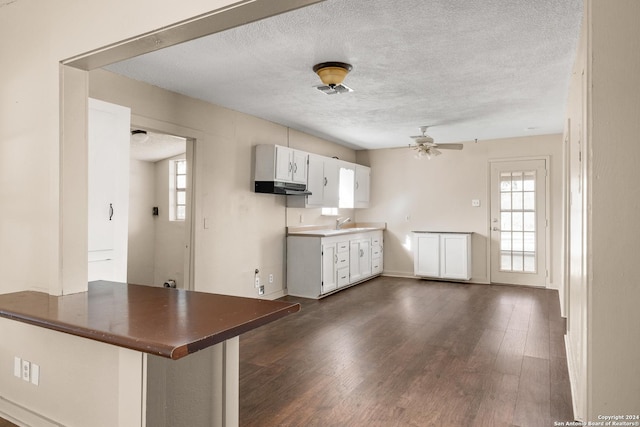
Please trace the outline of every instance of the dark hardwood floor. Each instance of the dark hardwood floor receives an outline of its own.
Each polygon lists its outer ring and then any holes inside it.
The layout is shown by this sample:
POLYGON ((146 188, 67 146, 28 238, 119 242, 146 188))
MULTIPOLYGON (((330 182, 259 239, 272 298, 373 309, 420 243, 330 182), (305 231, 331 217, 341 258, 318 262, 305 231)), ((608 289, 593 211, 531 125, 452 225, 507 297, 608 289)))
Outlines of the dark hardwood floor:
POLYGON ((570 390, 563 338, 565 324, 560 314, 557 291, 507 286, 476 285, 381 277, 318 301, 289 297, 283 299, 302 303, 302 311, 243 335, 240 339, 240 426, 337 426, 552 426, 555 421, 573 420, 570 390))

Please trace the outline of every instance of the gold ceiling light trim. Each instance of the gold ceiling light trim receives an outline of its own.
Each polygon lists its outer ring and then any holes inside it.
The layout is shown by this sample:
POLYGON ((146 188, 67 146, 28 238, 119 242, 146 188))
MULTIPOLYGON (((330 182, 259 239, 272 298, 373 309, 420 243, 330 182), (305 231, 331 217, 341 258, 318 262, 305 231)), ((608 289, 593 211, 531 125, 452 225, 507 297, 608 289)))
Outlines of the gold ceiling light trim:
POLYGON ((313 67, 313 71, 318 75, 323 83, 331 88, 341 84, 344 80, 346 76, 353 68, 351 64, 340 62, 326 62, 317 64, 313 67))

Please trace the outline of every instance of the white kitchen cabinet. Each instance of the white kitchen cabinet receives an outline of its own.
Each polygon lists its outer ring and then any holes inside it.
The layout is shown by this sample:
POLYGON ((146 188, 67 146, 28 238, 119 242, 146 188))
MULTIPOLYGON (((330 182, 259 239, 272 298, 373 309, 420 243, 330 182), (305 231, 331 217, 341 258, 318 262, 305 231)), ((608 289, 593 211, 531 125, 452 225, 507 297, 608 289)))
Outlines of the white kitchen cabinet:
POLYGON ((298 235, 292 234, 287 237, 287 286, 289 295, 310 298, 319 298, 335 291, 364 281, 382 273, 381 259, 382 237, 382 230, 373 230, 361 232, 342 234, 338 236, 325 237, 318 235, 298 235), (373 271, 373 248, 376 248, 375 257, 378 269, 373 271), (356 266, 352 271, 351 265, 356 266))
POLYGON ((307 190, 311 192, 311 195, 303 196, 288 196, 287 201, 287 207, 304 208, 338 207, 339 182, 338 160, 313 154, 309 154, 307 172, 307 190))
POLYGON ((88 105, 88 256, 88 281, 103 280, 121 282, 127 282, 128 228, 129 192, 130 109, 125 107, 90 98, 88 105))
POLYGON ((354 196, 355 200, 354 205, 355 208, 369 208, 370 190, 370 168, 366 166, 360 165, 355 165, 355 183, 354 196))
POLYGON ((471 280, 471 233, 446 233, 414 232, 413 244, 414 250, 414 275, 422 277, 429 277, 456 280, 471 280))
POLYGON ((275 180, 285 182, 289 182, 301 184, 306 184, 307 180, 307 163, 308 153, 283 146, 262 144, 256 146, 256 154, 255 181, 271 181, 275 180))
POLYGON ((373 233, 371 247, 371 274, 376 275, 381 274, 383 270, 383 257, 382 232, 376 232, 378 233, 373 233))
POLYGON ((371 237, 354 240, 350 240, 349 260, 350 278, 350 282, 356 282, 366 277, 371 276, 371 237))

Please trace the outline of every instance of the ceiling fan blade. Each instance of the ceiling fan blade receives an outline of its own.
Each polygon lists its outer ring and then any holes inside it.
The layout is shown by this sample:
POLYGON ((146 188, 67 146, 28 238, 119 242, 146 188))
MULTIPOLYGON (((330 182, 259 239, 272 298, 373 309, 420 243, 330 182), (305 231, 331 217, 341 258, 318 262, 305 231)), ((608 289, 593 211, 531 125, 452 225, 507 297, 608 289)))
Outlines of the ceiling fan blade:
POLYGON ((463 144, 439 144, 436 146, 440 149, 463 150, 463 144))

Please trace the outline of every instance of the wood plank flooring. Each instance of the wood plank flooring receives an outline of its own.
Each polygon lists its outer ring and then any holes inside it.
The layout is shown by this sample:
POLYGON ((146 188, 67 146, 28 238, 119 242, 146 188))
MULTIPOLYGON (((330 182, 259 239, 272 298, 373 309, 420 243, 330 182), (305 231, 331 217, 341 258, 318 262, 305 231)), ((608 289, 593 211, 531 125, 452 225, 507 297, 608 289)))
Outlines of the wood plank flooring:
POLYGON ((240 336, 240 423, 241 427, 298 426, 511 426, 552 426, 554 421, 573 420, 569 382, 563 342, 564 321, 561 317, 557 292, 552 290, 505 286, 478 285, 380 277, 318 301, 289 297, 283 299, 302 303, 302 311, 240 336))

